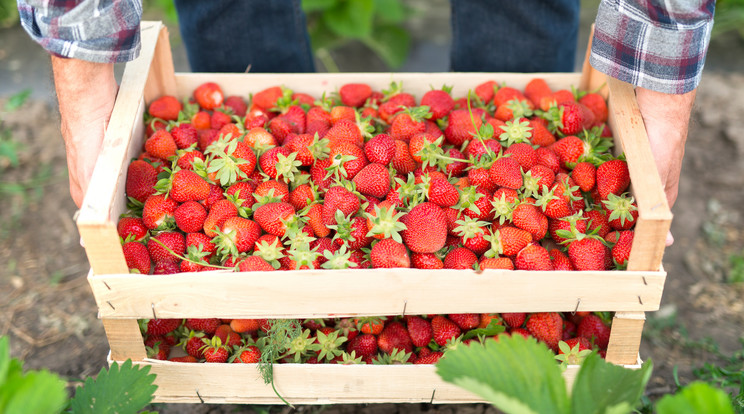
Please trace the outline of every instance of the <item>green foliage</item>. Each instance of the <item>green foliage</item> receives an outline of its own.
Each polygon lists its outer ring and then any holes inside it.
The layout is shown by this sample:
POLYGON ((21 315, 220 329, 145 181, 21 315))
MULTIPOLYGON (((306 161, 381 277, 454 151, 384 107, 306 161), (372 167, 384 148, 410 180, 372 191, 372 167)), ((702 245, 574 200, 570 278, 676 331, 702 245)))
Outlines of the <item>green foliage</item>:
POLYGON ((335 70, 335 63, 327 60, 329 50, 339 47, 353 41, 361 42, 375 53, 391 68, 398 68, 405 62, 410 45, 410 36, 402 25, 410 13, 400 0, 302 0, 302 7, 307 15, 309 33, 314 51, 318 57, 322 59, 328 70, 335 70))
POLYGON ((0 0, 0 28, 6 28, 14 26, 19 21, 19 17, 18 13, 16 0, 0 0))
MULTIPOLYGON (((2 117, 0 117, 0 167, 1 169, 4 163, 14 167, 18 165, 18 152, 22 147, 21 143, 13 139, 10 129, 4 125, 2 117)), ((11 96, 3 108, 3 113, 16 111, 18 109, 26 102, 31 93, 31 89, 26 89, 11 96)))
POLYGON ((718 0, 716 5, 715 22, 711 33, 712 37, 716 37, 728 32, 737 31, 744 40, 744 0, 718 0))
POLYGON ((64 412, 73 414, 94 413, 116 413, 121 414, 136 413, 151 402, 153 394, 157 387, 154 383, 155 375, 149 373, 149 367, 135 367, 129 359, 120 367, 116 362, 107 370, 102 368, 96 379, 88 378, 81 387, 77 388, 74 398, 68 401, 65 381, 55 374, 45 370, 24 372, 22 362, 10 356, 9 339, 3 336, 0 340, 0 412, 6 414, 47 413, 51 414, 64 412))
POLYGON ((672 395, 667 395, 660 400, 655 407, 658 414, 706 414, 710 413, 725 414, 732 414, 734 413, 729 396, 721 390, 714 388, 708 384, 700 382, 696 382, 687 386, 679 393, 672 395))
POLYGON ((728 273, 727 281, 730 283, 744 283, 744 252, 741 254, 737 254, 731 255, 729 260, 730 264, 729 275, 728 273))
POLYGON ((524 338, 517 335, 511 337, 501 336, 498 341, 489 339, 482 345, 476 343, 449 351, 437 364, 437 372, 444 380, 460 386, 486 399, 498 409, 508 413, 618 413, 631 411, 638 403, 652 370, 652 362, 646 362, 640 370, 629 370, 606 362, 596 354, 591 354, 580 368, 570 398, 560 369, 551 351, 533 338, 524 338))

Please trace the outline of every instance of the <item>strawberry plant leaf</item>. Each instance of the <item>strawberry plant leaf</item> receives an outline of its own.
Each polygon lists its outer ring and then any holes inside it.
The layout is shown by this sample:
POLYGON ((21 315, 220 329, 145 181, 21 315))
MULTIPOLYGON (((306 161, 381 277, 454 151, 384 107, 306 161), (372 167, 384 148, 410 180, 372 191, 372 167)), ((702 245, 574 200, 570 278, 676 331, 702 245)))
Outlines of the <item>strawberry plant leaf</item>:
POLYGON ((305 13, 309 13, 318 11, 322 11, 336 6, 339 0, 301 0, 301 7, 305 13))
POLYGON ((407 58, 410 46, 410 35, 406 30, 400 27, 392 25, 381 25, 374 28, 375 33, 360 40, 371 49, 389 66, 394 69, 401 67, 407 58))
POLYGON ((511 337, 501 336, 498 341, 487 339, 484 344, 475 343, 449 351, 436 365, 437 373, 443 380, 462 387, 486 399, 499 409, 507 413, 570 413, 569 400, 564 379, 551 351, 543 344, 538 342, 533 338, 524 338, 520 334, 511 337))
POLYGON ((636 370, 629 369, 606 362, 598 354, 594 353, 585 358, 574 383, 571 397, 572 401, 572 412, 579 414, 587 413, 618 412, 629 412, 638 404, 652 372, 653 364, 650 360, 646 361, 640 369, 636 370))
POLYGON ((323 22, 334 32, 339 35, 355 39, 359 39, 367 37, 372 33, 372 27, 375 8, 374 0, 359 0, 355 1, 347 1, 341 2, 335 7, 324 11, 322 17, 323 22))
POLYGON ((70 402, 71 411, 75 413, 136 413, 151 402, 157 386, 153 384, 156 375, 149 373, 150 366, 141 367, 133 365, 131 360, 127 360, 121 366, 115 361, 108 370, 102 368, 96 378, 88 378, 81 387, 77 389, 74 397, 70 402))
POLYGON ((403 23, 409 15, 408 10, 401 0, 375 0, 377 16, 382 23, 399 24, 403 23))
POLYGON ((667 395, 660 400, 655 407, 658 414, 699 414, 708 413, 733 414, 734 411, 730 397, 722 389, 717 389, 706 383, 700 382, 695 382, 685 387, 680 393, 672 395, 667 395))

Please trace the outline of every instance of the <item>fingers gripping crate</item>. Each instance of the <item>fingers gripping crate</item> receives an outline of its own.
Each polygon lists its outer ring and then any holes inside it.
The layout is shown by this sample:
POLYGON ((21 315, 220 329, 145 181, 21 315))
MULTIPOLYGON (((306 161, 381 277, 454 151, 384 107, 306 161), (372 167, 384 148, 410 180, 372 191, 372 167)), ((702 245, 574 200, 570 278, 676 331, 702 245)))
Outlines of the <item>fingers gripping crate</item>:
MULTIPOLYGON (((188 96, 195 87, 207 81, 219 83, 226 95, 246 95, 277 84, 317 96, 347 83, 364 81, 379 90, 393 81, 402 81, 407 90, 419 97, 434 84, 454 84, 453 95, 461 95, 486 80, 496 80, 521 89, 532 77, 543 77, 554 90, 577 85, 582 89, 597 89, 606 79, 586 66, 583 73, 555 74, 447 73, 257 74, 174 74, 167 29, 160 22, 142 22, 142 55, 126 66, 101 153, 77 222, 92 269, 88 278, 109 340, 112 361, 131 359, 158 374, 156 402, 279 403, 271 387, 264 384, 254 366, 238 364, 184 364, 147 359, 137 319, 203 317, 230 318, 267 318, 486 312, 589 311, 615 311, 606 360, 617 364, 636 366, 645 312, 659 309, 666 274, 661 265, 666 233, 672 219, 655 167, 632 86, 609 78, 601 91, 608 98, 609 124, 614 132, 617 150, 626 154, 639 216, 627 271, 587 272, 540 272, 389 269, 232 273, 219 271, 158 276, 129 274, 115 227, 119 216, 125 209, 124 185, 128 162, 139 154, 145 134, 141 119, 148 103, 162 95, 188 96)), ((477 402, 479 398, 439 379, 432 366, 352 366, 283 364, 274 367, 276 388, 289 402, 321 404, 339 402, 477 402)), ((569 381, 577 372, 575 365, 565 372, 569 381)))

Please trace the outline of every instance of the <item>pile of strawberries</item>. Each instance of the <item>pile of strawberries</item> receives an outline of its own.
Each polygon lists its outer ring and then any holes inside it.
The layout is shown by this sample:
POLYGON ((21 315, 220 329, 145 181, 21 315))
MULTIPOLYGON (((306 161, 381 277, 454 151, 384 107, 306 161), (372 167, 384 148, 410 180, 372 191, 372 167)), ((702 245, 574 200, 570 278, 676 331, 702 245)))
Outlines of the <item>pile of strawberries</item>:
POLYGON ((520 334, 543 342, 560 356, 557 358, 571 364, 590 350, 595 349, 604 357, 609 340, 610 330, 607 314, 582 312, 564 314, 552 312, 528 314, 523 313, 426 315, 413 316, 315 319, 280 321, 260 319, 155 319, 141 323, 149 358, 178 362, 247 363, 265 362, 268 351, 276 356, 269 362, 290 363, 389 364, 434 364, 443 356, 445 351, 461 344, 493 338, 498 340, 499 336, 520 334), (285 321, 289 328, 283 331, 272 330, 272 325, 285 321), (286 345, 278 351, 276 345, 286 338, 286 345))
POLYGON ((394 82, 388 91, 377 91, 362 83, 346 84, 331 96, 314 97, 277 86, 258 91, 247 102, 241 96, 225 96, 218 84, 204 83, 185 104, 168 95, 151 102, 146 115, 147 135, 141 155, 128 166, 126 188, 130 211, 117 223, 126 261, 132 272, 162 274, 220 269, 254 271, 414 267, 424 269, 611 270, 626 267, 638 212, 634 199, 628 194, 629 176, 626 160, 612 155, 606 103, 599 94, 551 90, 543 79, 532 79, 523 91, 489 80, 456 100, 447 87, 429 90, 418 99, 394 82))

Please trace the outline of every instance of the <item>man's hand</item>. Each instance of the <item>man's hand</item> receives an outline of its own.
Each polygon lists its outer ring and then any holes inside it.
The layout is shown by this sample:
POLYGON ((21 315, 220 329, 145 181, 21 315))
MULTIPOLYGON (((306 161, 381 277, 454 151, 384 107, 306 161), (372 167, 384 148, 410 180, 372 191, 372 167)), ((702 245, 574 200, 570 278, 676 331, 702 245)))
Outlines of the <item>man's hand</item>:
MULTIPOLYGON (((695 90, 685 94, 677 95, 667 94, 637 87, 636 94, 638 105, 644 121, 650 145, 670 208, 674 205, 678 194, 678 188, 690 116, 695 97, 695 90)), ((666 242, 667 246, 673 244, 673 238, 669 232, 666 242)))
POLYGON ((70 192, 75 204, 80 208, 103 142, 104 133, 112 112, 118 88, 113 71, 113 64, 92 63, 75 59, 59 58, 52 56, 52 65, 61 118, 61 131, 65 144, 69 174, 70 192))

